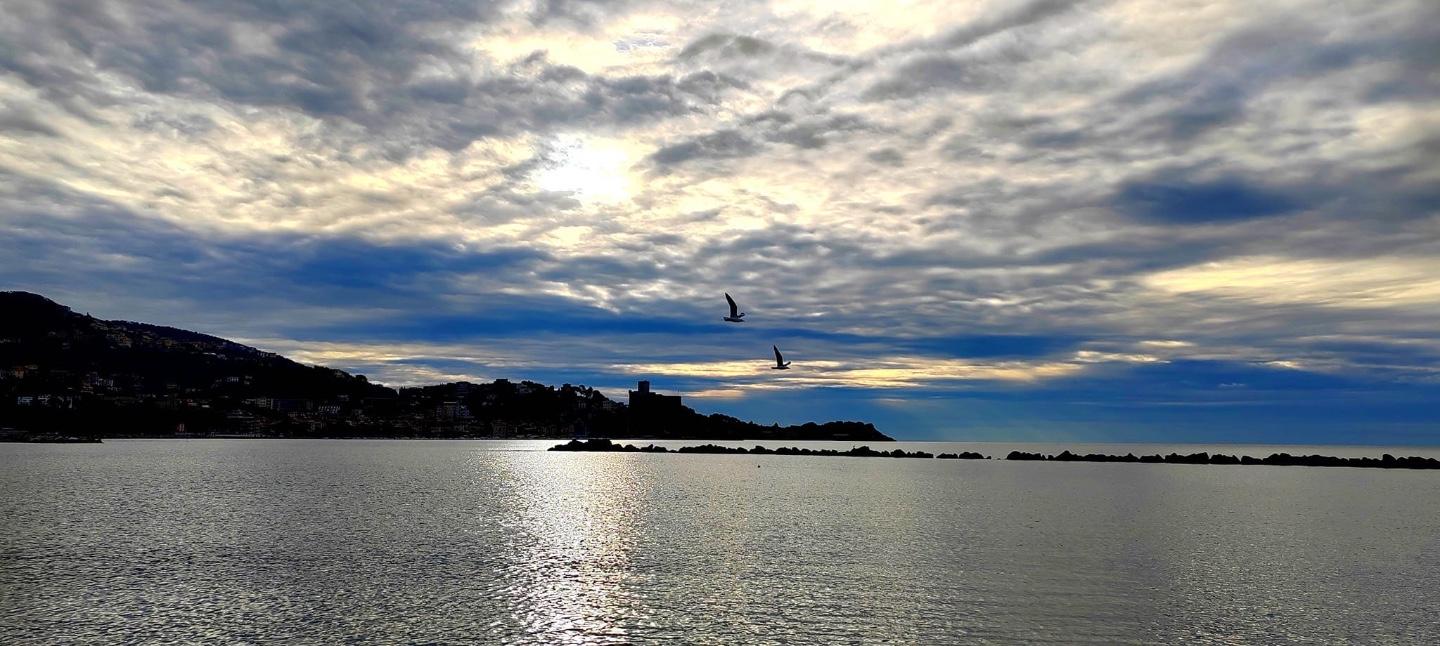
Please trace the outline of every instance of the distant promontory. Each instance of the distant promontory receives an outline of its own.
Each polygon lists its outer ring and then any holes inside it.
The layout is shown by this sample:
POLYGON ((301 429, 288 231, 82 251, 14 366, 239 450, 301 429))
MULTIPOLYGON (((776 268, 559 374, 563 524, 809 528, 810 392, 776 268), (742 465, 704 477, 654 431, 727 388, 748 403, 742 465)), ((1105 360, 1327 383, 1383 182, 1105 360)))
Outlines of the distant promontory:
POLYGON ((544 438, 626 437, 639 439, 892 441, 869 423, 842 421, 786 426, 762 425, 719 414, 704 415, 682 404, 680 397, 651 391, 649 382, 641 381, 625 402, 615 402, 591 387, 567 384, 557 387, 526 381, 463 382, 393 389, 336 369, 307 365, 225 339, 171 327, 93 318, 30 292, 0 292, 0 414, 0 440, 60 436, 88 438, 118 437, 544 438))

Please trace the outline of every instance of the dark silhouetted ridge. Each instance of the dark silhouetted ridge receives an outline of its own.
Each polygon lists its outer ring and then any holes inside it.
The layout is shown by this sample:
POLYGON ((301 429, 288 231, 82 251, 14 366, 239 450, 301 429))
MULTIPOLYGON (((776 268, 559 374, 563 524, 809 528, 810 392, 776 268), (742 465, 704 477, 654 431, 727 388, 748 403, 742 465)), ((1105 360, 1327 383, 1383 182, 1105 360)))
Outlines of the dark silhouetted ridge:
POLYGON ((393 395, 393 391, 342 371, 297 363, 281 356, 210 335, 175 328, 127 321, 108 321, 81 314, 36 294, 24 292, 0 292, 0 368, 22 378, 34 374, 36 382, 26 386, 62 394, 87 381, 101 381, 110 389, 118 378, 127 396, 208 391, 219 381, 235 394, 270 394, 277 397, 326 398, 340 396, 359 397, 393 395))
POLYGON ((891 441, 870 423, 845 421, 791 426, 766 426, 722 415, 704 415, 680 404, 680 397, 651 394, 636 411, 584 385, 555 387, 528 381, 463 382, 397 389, 370 383, 366 377, 320 366, 311 366, 229 340, 192 331, 144 323, 97 319, 30 292, 0 292, 0 439, 49 441, 132 436, 518 438, 616 437, 717 440, 820 440, 891 441))

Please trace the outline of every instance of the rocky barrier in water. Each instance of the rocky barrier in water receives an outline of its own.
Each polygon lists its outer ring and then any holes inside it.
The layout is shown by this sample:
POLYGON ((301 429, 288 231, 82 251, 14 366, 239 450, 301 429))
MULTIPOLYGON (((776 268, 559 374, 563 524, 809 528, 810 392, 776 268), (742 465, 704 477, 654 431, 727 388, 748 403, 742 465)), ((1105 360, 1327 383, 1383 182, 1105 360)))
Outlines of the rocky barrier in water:
POLYGON ((1007 455, 1006 460, 1109 462, 1185 464, 1253 465, 1385 468, 1424 469, 1440 469, 1440 460, 1415 456, 1398 458, 1386 453, 1381 458, 1361 457, 1352 458, 1316 455, 1293 455, 1286 453, 1276 453, 1264 458, 1218 454, 1213 455, 1203 452, 1184 455, 1178 454, 1136 456, 1132 454, 1123 455, 1089 454, 1081 455, 1072 453, 1068 450, 1056 455, 1047 455, 1014 451, 1007 455))
MULTIPOLYGON (((596 438, 583 441, 575 440, 551 447, 550 451, 640 452, 647 453, 722 454, 769 455, 791 455, 853 457, 936 458, 934 454, 923 451, 908 452, 898 449, 890 451, 878 451, 865 446, 856 447, 843 451, 828 449, 813 449, 794 447, 771 449, 761 446, 750 448, 720 446, 712 444, 680 447, 672 450, 652 444, 640 447, 629 444, 622 445, 607 439, 596 438)), ((941 454, 941 458, 961 457, 955 454, 941 454)), ((966 456, 984 457, 978 454, 966 453, 966 456)))
MULTIPOLYGON (((1186 464, 1301 466, 1419 469, 1440 469, 1440 459, 1422 457, 1395 457, 1386 453, 1380 458, 1361 457, 1357 458, 1279 453, 1263 458, 1205 453, 1136 456, 1132 455, 1076 454, 1067 451, 1054 455, 1013 451, 1004 459, 1014 461, 1100 462, 1186 464)), ((652 444, 640 447, 630 444, 619 444, 607 439, 597 438, 582 441, 574 440, 551 447, 550 451, 673 453, 698 454, 790 455, 853 457, 929 458, 942 459, 992 459, 979 453, 971 452, 933 454, 925 451, 908 452, 901 449, 880 452, 865 445, 845 450, 786 447, 771 449, 761 446, 749 448, 720 446, 712 444, 680 447, 673 450, 652 444)))
POLYGON ((0 430, 0 442, 35 443, 98 443, 102 441, 99 437, 70 435, 55 433, 31 433, 6 430, 0 430))

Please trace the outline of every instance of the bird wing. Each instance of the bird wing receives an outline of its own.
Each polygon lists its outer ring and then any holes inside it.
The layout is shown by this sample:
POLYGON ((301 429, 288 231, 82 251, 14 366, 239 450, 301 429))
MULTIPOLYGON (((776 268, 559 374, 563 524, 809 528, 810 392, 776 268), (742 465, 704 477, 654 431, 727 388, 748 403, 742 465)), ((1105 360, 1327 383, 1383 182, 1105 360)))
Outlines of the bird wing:
POLYGON ((782 355, 777 346, 772 345, 777 365, 783 365, 783 359, 782 355))
POLYGON ((730 314, 731 317, 736 317, 738 310, 737 304, 735 302, 727 292, 725 297, 729 306, 730 314))

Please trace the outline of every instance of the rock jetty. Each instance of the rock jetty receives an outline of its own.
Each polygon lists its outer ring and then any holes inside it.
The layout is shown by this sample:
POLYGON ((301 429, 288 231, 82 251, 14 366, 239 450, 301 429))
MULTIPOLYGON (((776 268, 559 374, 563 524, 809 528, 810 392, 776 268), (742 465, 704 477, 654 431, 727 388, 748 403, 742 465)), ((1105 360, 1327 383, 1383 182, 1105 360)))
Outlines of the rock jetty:
POLYGON ((656 453, 709 454, 782 455, 803 455, 851 457, 935 458, 934 454, 923 451, 908 452, 900 449, 889 451, 878 451, 866 446, 862 446, 843 451, 828 449, 814 449, 794 447, 784 447, 773 450, 759 445, 752 448, 730 447, 709 444, 680 447, 673 450, 651 444, 640 448, 630 444, 621 445, 610 440, 597 438, 583 441, 574 439, 567 443, 551 447, 549 451, 647 452, 656 453))
MULTIPOLYGON (((1189 454, 1143 455, 1074 454, 1067 450, 1054 455, 1013 451, 1006 456, 1005 460, 1016 461, 1088 462, 1114 462, 1129 463, 1348 467, 1412 469, 1440 469, 1440 460, 1424 457, 1396 457, 1386 453, 1380 458, 1360 457, 1354 458, 1314 455, 1296 455, 1277 453, 1264 458, 1259 458, 1202 452, 1189 454)), ((551 447, 550 451, 668 453, 695 454, 794 455, 817 456, 959 459, 992 459, 977 452, 943 453, 937 455, 924 451, 905 451, 901 449, 882 451, 863 446, 844 450, 785 447, 774 449, 758 446, 750 448, 721 446, 713 444, 680 447, 673 450, 652 444, 641 447, 630 444, 620 444, 607 439, 598 438, 586 440, 574 440, 551 447)))
POLYGON ((1184 455, 1178 454, 1136 456, 1132 454, 1121 455, 1091 454, 1079 455, 1067 451, 1055 455, 1014 451, 1007 455, 1006 460, 1111 462, 1186 464, 1251 465, 1383 468, 1425 469, 1440 469, 1440 459, 1421 457, 1399 457, 1384 453, 1381 458, 1361 457, 1350 458, 1318 455, 1292 455, 1288 453, 1276 453, 1264 458, 1218 454, 1213 455, 1203 452, 1184 455))

